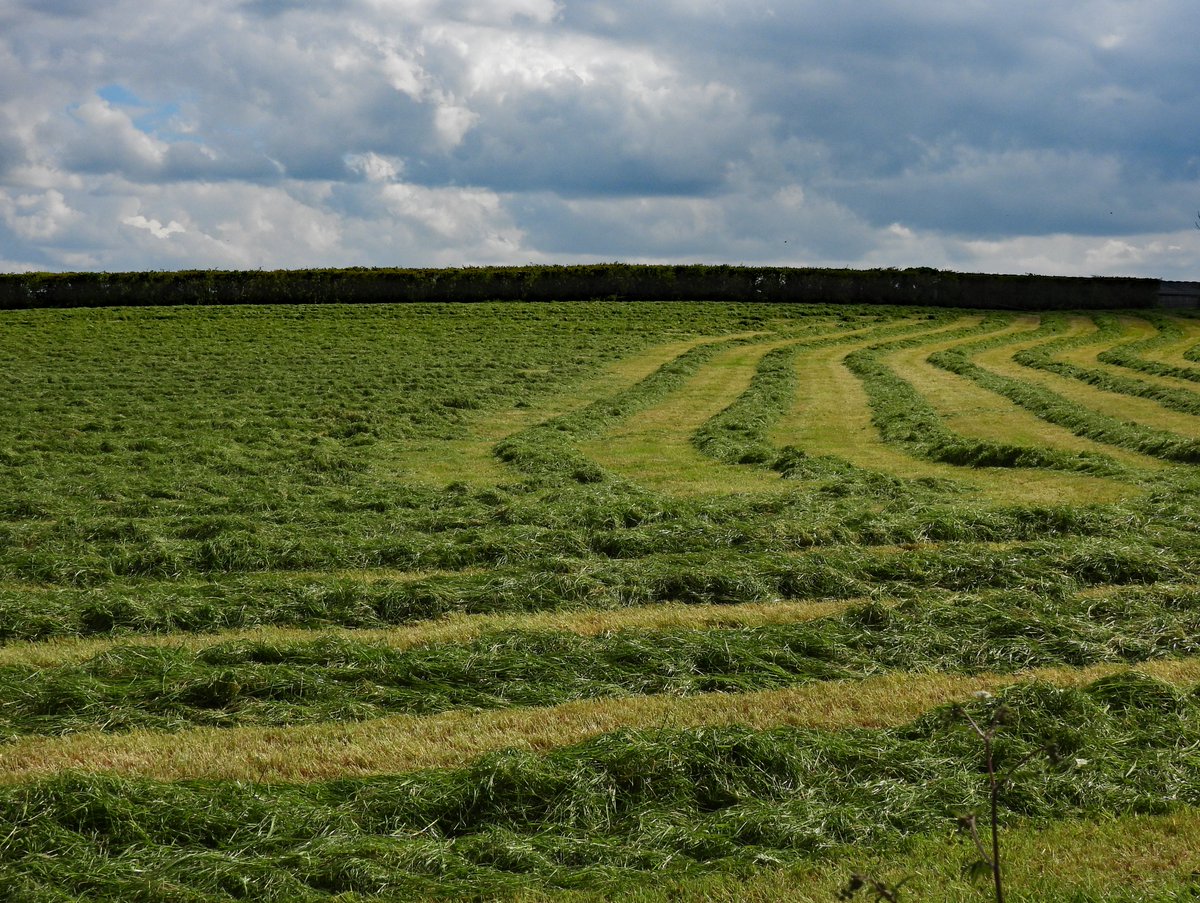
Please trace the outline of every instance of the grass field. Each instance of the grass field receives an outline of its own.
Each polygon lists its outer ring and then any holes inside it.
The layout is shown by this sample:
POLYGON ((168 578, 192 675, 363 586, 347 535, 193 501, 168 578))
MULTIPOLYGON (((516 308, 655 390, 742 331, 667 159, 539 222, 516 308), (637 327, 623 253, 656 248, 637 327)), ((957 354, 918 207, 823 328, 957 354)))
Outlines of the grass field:
POLYGON ((1009 900, 1194 900, 1200 815, 1200 329, 1196 318, 1162 312, 1051 314, 804 305, 590 302, 0 311, 0 731, 0 899, 364 901, 418 899, 832 900, 855 870, 906 883, 904 900, 986 900, 988 888, 963 878, 970 842, 953 834, 958 816, 987 806, 981 749, 957 704, 982 719, 1008 706, 997 754, 1009 765, 1033 754, 999 798, 1009 900))

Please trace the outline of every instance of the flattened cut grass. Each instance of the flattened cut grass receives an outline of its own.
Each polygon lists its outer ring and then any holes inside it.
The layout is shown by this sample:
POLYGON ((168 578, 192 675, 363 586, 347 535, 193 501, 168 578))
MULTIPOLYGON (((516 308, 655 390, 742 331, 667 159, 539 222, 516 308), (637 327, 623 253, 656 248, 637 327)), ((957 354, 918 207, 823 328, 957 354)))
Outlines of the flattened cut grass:
MULTIPOLYGON (((1156 469, 1165 466, 1155 458, 1096 442, 1076 435, 1066 428, 1047 423, 1008 399, 987 390, 967 379, 929 364, 927 358, 938 351, 951 349, 967 343, 959 340, 936 345, 930 344, 885 355, 886 363, 902 378, 909 382, 943 418, 947 428, 964 436, 991 441, 1044 447, 1073 453, 1086 452, 1105 455, 1134 467, 1156 469)), ((998 356, 1010 355, 1026 345, 1018 340, 1022 332, 1037 329, 1040 324, 1038 316, 1021 317, 1004 331, 1014 339, 991 351, 998 356)), ((1029 371, 1013 364, 1020 374, 1029 371)), ((1037 344, 1040 339, 1026 344, 1037 344)))
POLYGON ((894 674, 857 681, 825 683, 789 689, 736 694, 716 693, 688 697, 650 696, 574 702, 546 708, 392 717, 356 723, 275 728, 201 728, 170 734, 140 730, 124 734, 83 733, 61 738, 24 738, 0 748, 0 783, 16 783, 70 770, 169 780, 205 779, 306 782, 462 765, 498 749, 549 750, 618 730, 662 727, 683 728, 737 725, 758 729, 790 725, 828 729, 896 727, 937 706, 1035 679, 1064 687, 1082 687, 1104 676, 1132 671, 1185 687, 1200 681, 1200 658, 1147 662, 1137 666, 1101 665, 1078 669, 1058 667, 1005 675, 894 674))
POLYGON ((571 389, 541 400, 532 407, 493 412, 474 420, 468 427, 468 436, 461 439, 398 441, 385 468, 404 477, 441 486, 454 482, 462 482, 474 485, 495 485, 511 478, 512 473, 494 457, 493 448, 496 442, 545 420, 592 403, 598 398, 630 387, 673 359, 693 348, 716 342, 758 336, 760 332, 742 332, 723 336, 707 336, 656 345, 606 366, 603 372, 571 389))
MULTIPOLYGON (((1044 339, 988 349, 972 356, 972 361, 980 367, 1001 375, 1043 387, 1076 404, 1139 425, 1174 433, 1185 438, 1200 438, 1200 417, 1169 410, 1152 400, 1103 390, 1074 379, 1023 366, 1012 360, 1013 353, 1042 344, 1044 339)), ((1089 318, 1071 317, 1068 330, 1059 337, 1064 339, 1081 336, 1097 329, 1089 318)), ((1128 460, 1111 446, 1103 445, 1106 452, 1119 460, 1128 460)))
POLYGON ((681 494, 698 494, 759 491, 781 488, 779 476, 768 471, 724 465, 701 454, 691 443, 691 435, 710 418, 732 403, 748 386, 760 359, 768 352, 796 341, 789 339, 732 348, 712 358, 678 391, 662 402, 631 417, 600 438, 581 444, 580 448, 588 457, 607 468, 655 490, 681 494))
POLYGON ((793 409, 779 422, 771 438, 779 446, 794 445, 813 455, 833 455, 863 467, 907 477, 929 477, 952 480, 971 487, 987 498, 1002 502, 1060 503, 1064 501, 1084 503, 1110 501, 1131 495, 1135 491, 1127 484, 1104 477, 1029 468, 976 469, 926 461, 910 455, 883 441, 873 423, 867 395, 860 382, 844 365, 845 356, 871 343, 802 350, 796 363, 799 388, 793 409))
POLYGON ((1175 366, 1194 368, 1197 363, 1197 351, 1200 347, 1200 319, 1188 317, 1175 316, 1170 319, 1180 332, 1179 338, 1142 352, 1144 357, 1175 366))
POLYGON ((782 600, 726 605, 692 605, 664 603, 615 609, 492 615, 454 615, 434 621, 387 629, 306 629, 278 627, 225 631, 208 634, 138 635, 109 638, 62 639, 0 646, 0 666, 17 665, 52 667, 86 660, 116 646, 160 647, 199 650, 230 642, 285 644, 307 643, 323 639, 349 639, 402 650, 423 645, 471 642, 484 635, 509 630, 563 630, 587 636, 619 630, 653 630, 745 627, 793 623, 829 616, 856 603, 852 600, 828 602, 782 600))
MULTIPOLYGON (((1006 824, 1002 835, 1006 899, 1013 901, 1128 901, 1189 899, 1200 864, 1200 811, 1189 808, 1166 815, 1131 815, 1096 821, 1065 821, 1049 825, 1028 819, 1006 824)), ((965 877, 962 870, 972 858, 969 840, 950 834, 915 838, 900 851, 879 855, 866 850, 848 850, 840 861, 777 869, 760 867, 747 874, 721 873, 622 888, 621 899, 635 903, 823 903, 837 899, 854 872, 894 883, 904 881, 901 899, 935 903, 976 903, 985 897, 980 885, 965 877)), ((608 894, 591 891, 528 892, 512 898, 521 903, 591 903, 609 898, 608 894)))

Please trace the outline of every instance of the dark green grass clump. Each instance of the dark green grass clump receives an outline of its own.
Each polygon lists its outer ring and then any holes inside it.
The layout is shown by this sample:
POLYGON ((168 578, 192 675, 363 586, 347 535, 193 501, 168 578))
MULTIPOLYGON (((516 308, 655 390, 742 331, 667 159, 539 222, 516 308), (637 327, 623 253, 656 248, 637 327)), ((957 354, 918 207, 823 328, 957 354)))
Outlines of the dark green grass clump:
POLYGON ((953 516, 937 508, 894 514, 876 511, 859 524, 832 499, 816 499, 839 524, 827 520, 776 526, 776 548, 757 544, 734 526, 716 533, 726 538, 696 552, 653 552, 656 527, 607 534, 607 546, 588 557, 545 557, 468 572, 362 580, 347 576, 269 574, 236 576, 210 582, 116 581, 94 587, 0 587, 0 639, 12 641, 53 637, 211 631, 269 625, 301 627, 378 627, 407 624, 452 613, 481 614, 624 607, 659 603, 728 604, 786 599, 848 599, 867 596, 908 596, 939 590, 971 592, 995 587, 1066 593, 1080 586, 1195 580, 1194 563, 1200 552, 1197 510, 1186 495, 1165 491, 1153 497, 1159 515, 1155 519, 1120 509, 999 509, 977 517, 953 516), (863 540, 885 548, 863 547, 863 540))
MULTIPOLYGON (((606 887, 616 894, 624 881, 851 855, 851 846, 896 850, 911 836, 945 832, 959 813, 985 804, 978 743, 953 708, 942 708, 900 729, 843 731, 714 729, 617 733, 543 755, 510 751, 493 754, 466 768, 296 786, 201 782, 164 783, 68 775, 0 790, 0 893, 29 902, 65 899, 319 900, 337 892, 393 898, 426 893, 491 896, 530 887, 606 887)), ((971 707, 978 719, 1002 702, 1013 714, 996 747, 1000 767, 1042 750, 1000 794, 1000 815, 1047 819, 1164 812, 1200 803, 1200 761, 1188 751, 1200 743, 1200 703, 1195 695, 1137 675, 1119 675, 1078 690, 1024 684, 971 707)))

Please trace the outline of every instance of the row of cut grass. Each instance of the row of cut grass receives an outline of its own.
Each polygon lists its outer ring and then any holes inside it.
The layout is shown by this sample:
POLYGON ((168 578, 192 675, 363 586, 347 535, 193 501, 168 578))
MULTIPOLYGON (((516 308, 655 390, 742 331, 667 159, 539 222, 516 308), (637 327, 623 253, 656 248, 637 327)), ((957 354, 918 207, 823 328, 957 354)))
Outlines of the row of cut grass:
POLYGON ((771 690, 704 693, 683 697, 659 695, 580 700, 542 708, 515 708, 474 712, 455 711, 426 716, 398 715, 357 722, 300 725, 287 729, 268 727, 195 727, 176 732, 137 730, 122 733, 91 731, 56 737, 25 736, 6 744, 0 763, 0 783, 18 783, 82 768, 94 773, 172 781, 195 779, 300 783, 387 774, 414 769, 462 767, 484 755, 507 749, 547 751, 620 730, 686 729, 740 725, 758 730, 789 726, 838 731, 898 727, 937 706, 965 701, 982 692, 996 693, 1021 682, 1040 681, 1063 687, 1079 687, 1105 677, 1133 672, 1183 687, 1200 682, 1200 658, 1150 660, 1133 666, 1112 664, 1038 668, 1012 673, 896 673, 771 690))
MULTIPOLYGON (((1126 483, 1102 477, 1032 468, 979 469, 939 463, 916 457, 883 440, 873 424, 869 397, 860 382, 844 365, 844 358, 855 349, 823 348, 797 355, 794 368, 799 389, 794 405, 780 420, 769 437, 776 446, 801 451, 812 457, 843 460, 860 469, 886 473, 896 478, 929 480, 949 492, 957 485, 997 502, 1016 502, 1054 504, 1110 501, 1130 495, 1134 490, 1126 483)), ((838 473, 838 483, 844 485, 848 477, 838 473)), ((807 461, 804 470, 812 471, 814 462, 807 461)), ((921 394, 934 402, 926 388, 921 394)))
POLYGON ((495 444, 538 423, 593 403, 597 398, 619 393, 638 383, 675 358, 699 346, 732 340, 750 340, 765 334, 756 331, 719 336, 706 336, 656 345, 606 366, 601 373, 570 389, 507 411, 491 412, 473 419, 467 426, 468 435, 462 439, 412 440, 397 443, 388 465, 377 470, 381 477, 393 476, 397 472, 439 485, 460 481, 475 485, 494 485, 510 477, 492 452, 495 444))
POLYGON ((1157 385, 1146 381, 1110 373, 1095 367, 1083 367, 1058 358, 1061 350, 1110 343, 1121 335, 1121 325, 1115 318, 1095 320, 1080 317, 1066 320, 1068 326, 1060 337, 1036 345, 1020 347, 1010 355, 994 351, 976 355, 974 360, 990 370, 1012 376, 1020 376, 1062 392, 1069 399, 1082 403, 1089 398, 1092 406, 1136 423, 1178 431, 1185 435, 1194 434, 1200 427, 1200 421, 1193 419, 1200 410, 1200 395, 1188 390, 1157 385))
POLYGON ((910 334, 916 329, 920 335, 954 327, 959 318, 943 317, 903 328, 847 331, 824 340, 811 340, 780 347, 763 356, 756 371, 743 392, 729 405, 706 421, 692 436, 693 445, 707 456, 726 463, 764 465, 780 471, 782 467, 779 450, 770 443, 769 434, 773 426, 793 404, 798 389, 792 362, 799 354, 848 345, 852 347, 875 342, 898 333, 910 334))
MULTIPOLYGON (((1062 426, 1079 436, 1172 462, 1183 463, 1200 463, 1200 439, 1146 424, 1165 420, 1168 413, 1142 399, 1112 395, 1052 374, 1039 374, 1014 363, 1004 363, 1005 348, 960 348, 934 353, 929 359, 932 364, 973 381, 984 388, 1006 397, 1048 422, 1062 426), (1124 414, 1136 407, 1139 421, 1125 420, 1104 411, 1119 410, 1124 414), (1152 405, 1157 413, 1148 412, 1144 405, 1152 405), (984 361, 985 367, 974 361, 984 361)), ((1190 420, 1180 425, 1194 431, 1190 420)))
POLYGON ((737 398, 750 383, 757 365, 764 356, 793 344, 794 339, 729 350, 709 360, 702 369, 676 391, 657 405, 642 411, 614 426, 594 440, 580 444, 580 449, 599 464, 654 490, 676 493, 707 493, 778 490, 778 476, 753 469, 743 469, 722 465, 699 453, 690 442, 693 433, 737 398))
POLYGON ((263 627, 214 633, 121 635, 113 637, 68 638, 0 645, 0 667, 11 665, 46 668, 85 661, 118 645, 133 647, 165 647, 199 651, 218 644, 243 643, 283 646, 323 640, 355 641, 402 650, 424 645, 471 642, 485 635, 511 631, 565 631, 587 636, 616 631, 727 628, 747 628, 770 624, 791 623, 828 616, 848 606, 851 602, 779 601, 713 605, 686 605, 668 602, 614 609, 538 612, 518 614, 451 615, 447 617, 405 626, 372 629, 263 627))
MULTIPOLYGON (((1142 313, 1137 317, 1120 317, 1127 335, 1132 334, 1131 338, 1096 352, 1093 359, 1106 366, 1138 372, 1142 377, 1154 379, 1163 385, 1177 385, 1200 382, 1200 368, 1181 364, 1180 346, 1185 342, 1189 345, 1195 340, 1195 336, 1186 337, 1179 318, 1159 315, 1155 313, 1142 313), (1175 359, 1170 359, 1173 351, 1175 359)), ((1112 315, 1097 315, 1102 318, 1112 315)))
MULTIPOLYGON (((964 344, 961 340, 903 349, 884 355, 883 361, 898 377, 909 383, 940 416, 946 429, 972 440, 1045 449, 1064 454, 1098 455, 1113 460, 1133 471, 1125 476, 1126 486, 1138 470, 1162 468, 1161 462, 1149 457, 1109 447, 1074 435, 1068 430, 1040 419, 1008 399, 929 363, 929 358, 937 353, 954 349, 964 344)), ((1019 318, 1007 328, 967 343, 972 348, 999 348, 1022 347, 1027 341, 1031 319, 1019 318)))
POLYGON ((1199 654, 1200 598, 1195 591, 1170 590, 1158 593, 1122 593, 1117 600, 1082 596, 1052 599, 1030 592, 1001 591, 883 605, 871 602, 819 620, 729 629, 624 630, 597 635, 521 630, 489 634, 470 641, 402 649, 349 636, 286 644, 260 639, 189 649, 177 646, 115 645, 86 661, 49 667, 15 664, 0 667, 0 732, 10 737, 94 729, 118 731, 147 727, 173 731, 192 725, 288 725, 374 718, 393 713, 429 714, 455 709, 553 705, 581 698, 757 690, 863 676, 885 670, 966 672, 1111 662, 1131 663, 1164 657, 1199 654))
POLYGON ((906 552, 893 547, 819 546, 800 554, 781 551, 826 538, 780 526, 778 551, 703 551, 685 554, 655 554, 629 560, 563 559, 415 580, 293 579, 285 575, 252 576, 207 583, 146 582, 118 583, 95 589, 56 588, 0 590, 0 628, 6 641, 139 633, 199 633, 267 626, 375 628, 413 623, 454 613, 489 614, 629 607, 670 602, 699 605, 763 602, 779 599, 833 600, 880 595, 915 596, 931 590, 970 591, 999 586, 1066 592, 1079 586, 1188 579, 1196 554, 1196 508, 1167 490, 1151 497, 1165 521, 1151 530, 1146 516, 1120 510, 1020 509, 961 518, 939 517, 937 510, 910 512, 862 526, 844 523, 842 529, 871 531, 872 542, 916 543, 906 552), (961 542, 992 536, 1000 545, 961 542))
MULTIPOLYGON (((578 444, 592 437, 595 441, 586 447, 616 466, 644 474, 649 483, 661 487, 665 470, 654 457, 638 453, 645 444, 645 433, 661 432, 653 405, 660 404, 673 414, 679 402, 669 400, 689 382, 701 409, 728 394, 714 377, 722 375, 721 369, 705 374, 701 370, 718 353, 729 356, 734 372, 756 356, 745 357, 736 349, 749 343, 749 339, 732 339, 692 349, 667 363, 629 389, 562 416, 556 417, 508 438, 496 446, 497 456, 538 479, 567 479, 582 483, 602 482, 611 475, 578 450, 578 444), (598 438, 617 424, 644 413, 631 429, 616 438, 624 447, 624 456, 609 455, 608 444, 598 438), (626 468, 628 456, 633 456, 641 468, 626 468)), ((704 462, 689 457, 683 443, 676 443, 677 448, 667 441, 668 454, 680 459, 685 472, 700 471, 693 482, 695 491, 719 489, 714 477, 751 479, 749 488, 762 490, 766 484, 759 475, 730 471, 704 476, 704 462)), ((794 341, 822 331, 819 321, 805 331, 792 331, 794 341)), ((888 332, 910 328, 902 321, 898 327, 889 317, 877 329, 888 332)), ((841 334, 832 338, 841 341, 841 334)))
MULTIPOLYGON (((884 441, 895 444, 922 458, 943 463, 979 467, 1040 467, 1098 474, 1122 475, 1125 470, 1108 456, 1084 452, 1069 453, 1055 449, 965 437, 948 429, 940 415, 911 384, 897 375, 885 362, 885 356, 907 347, 917 347, 924 344, 918 339, 885 343, 861 349, 846 356, 844 363, 861 381, 871 404, 874 423, 884 441)), ((973 329, 965 330, 958 338, 965 338, 975 333, 993 331, 1004 325, 1005 318, 996 318, 973 329)))
MULTIPOLYGON (((317 900, 334 893, 399 897, 428 893, 493 896, 532 886, 603 889, 615 894, 626 881, 701 874, 708 871, 845 858, 851 844, 868 846, 878 853, 903 850, 915 835, 943 834, 955 812, 978 809, 986 803, 977 742, 956 711, 943 707, 895 729, 825 732, 797 727, 755 731, 740 727, 620 732, 539 755, 509 749, 460 768, 305 784, 173 783, 71 774, 14 785, 0 791, 0 821, 14 827, 0 846, 0 890, 21 900, 85 893, 111 898, 185 893, 194 900, 218 899, 232 888, 259 900, 317 900)), ((1001 820, 1158 815, 1200 804, 1200 761, 1186 751, 1200 740, 1200 701, 1194 691, 1124 672, 1075 689, 1020 683, 993 699, 969 704, 975 718, 986 720, 1000 703, 1011 709, 1000 761, 1014 762, 1039 749, 1055 748, 1055 760, 1034 757, 998 799, 1001 820)))

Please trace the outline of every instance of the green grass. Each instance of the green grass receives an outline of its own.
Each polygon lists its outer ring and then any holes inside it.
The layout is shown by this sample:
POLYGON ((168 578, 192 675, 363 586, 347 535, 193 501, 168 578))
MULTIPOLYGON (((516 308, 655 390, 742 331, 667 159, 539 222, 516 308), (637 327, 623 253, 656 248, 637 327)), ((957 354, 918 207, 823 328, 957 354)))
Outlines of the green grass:
MULTIPOLYGON (((1075 453, 962 436, 946 428, 937 412, 905 381, 896 375, 881 358, 888 352, 921 344, 921 338, 885 343, 856 351, 846 357, 845 364, 862 382, 867 391, 874 414, 873 420, 884 440, 904 447, 915 455, 935 462, 976 467, 1040 467, 1097 474, 1118 475, 1123 471, 1117 463, 1100 455, 1083 452, 1075 453)), ((965 327, 957 337, 964 338, 998 328, 1006 322, 998 317, 992 322, 985 321, 976 327, 965 327)))
POLYGON ((1084 407, 1077 402, 1038 384, 1030 383, 983 368, 972 362, 968 352, 960 350, 938 352, 929 361, 948 371, 955 373, 1008 398, 1045 420, 1067 428, 1077 435, 1172 462, 1193 464, 1200 463, 1200 439, 1147 425, 1117 418, 1101 411, 1084 407))
MULTIPOLYGON (((114 731, 148 727, 173 731, 192 725, 294 725, 468 709, 555 705, 579 699, 655 694, 683 695, 717 691, 744 692, 873 675, 888 671, 965 673, 1004 672, 1061 665, 1130 664, 1161 658, 1200 655, 1200 592, 1180 589, 1162 596, 1128 591, 1101 600, 1088 595, 1057 598, 1045 589, 1040 593, 1010 590, 942 596, 926 593, 920 602, 856 605, 843 614, 809 622, 741 628, 618 631, 591 637, 569 632, 515 631, 489 634, 467 642, 398 649, 345 636, 298 643, 248 639, 199 649, 115 645, 80 664, 0 667, 0 738, 95 729, 114 731)), ((1187 572, 1180 562, 1160 561, 1157 573, 1116 574, 1110 562, 1107 579, 1144 582, 1187 572)), ((1099 562, 1079 561, 1075 567, 1098 568, 1099 562)))
POLYGON ((1013 898, 1168 899, 1183 893, 1191 873, 1144 848, 1195 835, 1200 552, 1200 475, 1189 347, 1195 320, 1173 314, 1018 317, 1004 313, 845 305, 591 302, 0 311, 0 828, 0 897, 35 900, 526 898, 828 899, 853 861, 893 873, 918 870, 923 899, 967 899, 971 891, 941 868, 954 811, 981 800, 977 750, 950 710, 930 708, 978 689, 1002 690, 1018 713, 1004 755, 1053 739, 1089 766, 1063 770, 1041 761, 1004 798, 1005 831, 1014 837, 1013 898), (1094 849, 1121 835, 1108 821, 1131 825, 1127 863, 1144 862, 1146 881, 1125 880, 1094 849), (1049 873, 1026 860, 1041 843, 1059 844, 1049 873))
MULTIPOLYGON (((346 892, 374 897, 430 893, 503 895, 534 886, 619 888, 632 882, 722 871, 746 874, 761 866, 846 860, 857 847, 902 852, 914 837, 944 833, 958 811, 984 802, 977 745, 953 709, 942 708, 898 729, 827 732, 790 728, 762 731, 728 728, 618 733, 541 755, 512 751, 489 755, 469 767, 303 785, 260 785, 213 782, 164 783, 69 774, 0 790, 0 818, 15 828, 0 847, 2 887, 10 896, 38 901, 71 894, 126 899, 160 898, 167 892, 205 901, 236 893, 264 900, 309 900, 346 892)), ((1002 700, 1016 713, 999 749, 1001 762, 1014 762, 1041 746, 1056 750, 1056 760, 1035 757, 1000 800, 1003 820, 1161 815, 1200 803, 1200 765, 1176 752, 1200 741, 1200 710, 1195 695, 1139 675, 1117 675, 1076 690, 1031 683, 1008 690, 997 700, 974 704, 977 716, 1002 700)))

